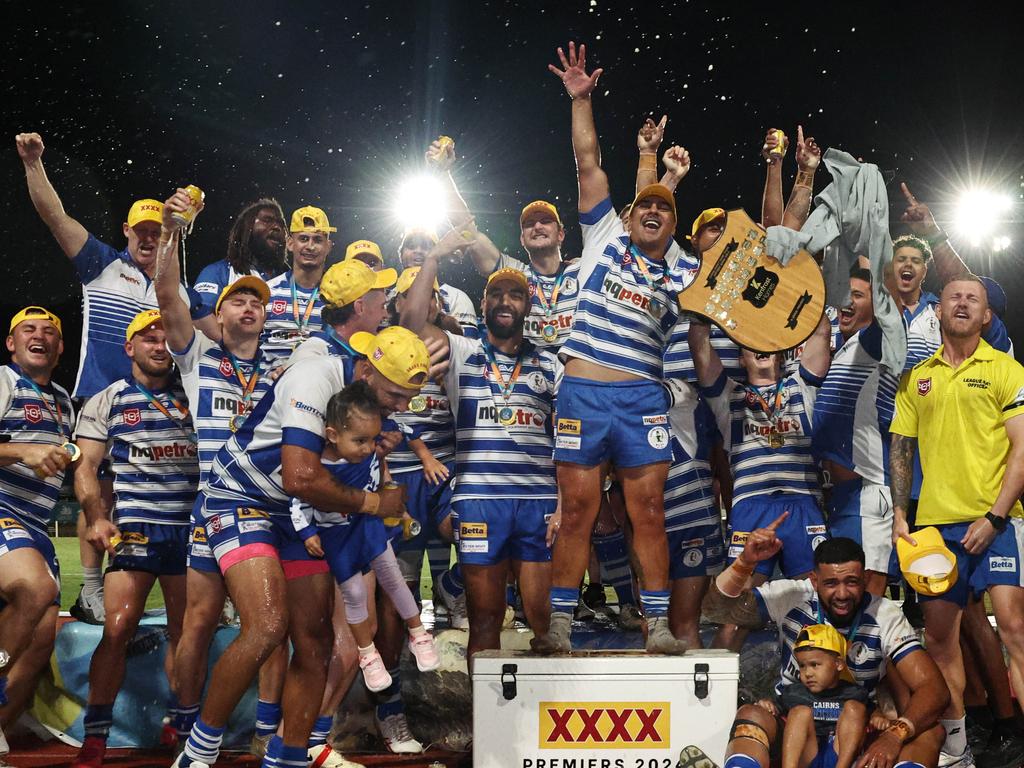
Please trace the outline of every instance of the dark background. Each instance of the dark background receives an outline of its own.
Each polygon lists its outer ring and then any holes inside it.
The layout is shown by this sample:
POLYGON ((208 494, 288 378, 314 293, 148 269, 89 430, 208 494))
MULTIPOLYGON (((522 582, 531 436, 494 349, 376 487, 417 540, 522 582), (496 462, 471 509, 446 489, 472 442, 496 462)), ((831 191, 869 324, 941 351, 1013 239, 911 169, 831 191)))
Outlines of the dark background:
MULTIPOLYGON (((766 128, 778 125, 794 138, 798 122, 826 148, 834 145, 892 171, 933 207, 972 269, 998 277, 1009 294, 1008 325, 1019 339, 1024 316, 1015 303, 1024 283, 1016 266, 1024 176, 1021 29, 1010 6, 957 6, 955 12, 935 3, 813 5, 688 3, 678 5, 583 0, 553 4, 487 0, 475 2, 385 2, 106 3, 5 5, 3 32, 3 224, 0 228, 0 319, 29 303, 43 303, 65 318, 67 350, 58 379, 70 386, 77 364, 80 289, 73 271, 30 205, 13 134, 36 129, 45 137, 44 163, 69 212, 103 240, 122 247, 121 223, 133 198, 166 196, 176 186, 194 182, 207 192, 207 206, 189 243, 188 275, 224 255, 227 232, 238 209, 262 194, 277 197, 287 213, 304 203, 324 207, 338 230, 336 249, 367 236, 393 257, 400 231, 390 209, 398 179, 420 167, 427 143, 441 132, 455 137, 460 161, 454 174, 482 226, 505 249, 519 253, 517 215, 523 204, 539 197, 556 202, 568 226, 566 253, 578 253, 574 168, 569 139, 569 102, 558 80, 545 69, 569 38, 587 42, 591 63, 606 68, 595 95, 595 113, 615 201, 624 205, 631 196, 636 157, 635 133, 645 115, 670 115, 665 146, 680 142, 692 152, 694 166, 678 194, 682 231, 705 206, 742 206, 757 219, 764 173, 759 151, 766 128), (983 183, 1013 196, 1016 205, 1000 231, 1015 241, 1009 251, 993 255, 988 247, 972 248, 952 228, 951 205, 965 186, 983 183)), ((467 266, 448 268, 448 280, 479 294, 467 266)), ((896 223, 904 203, 893 185, 890 210, 896 223)), ((795 169, 791 151, 785 169, 787 195, 795 169)), ((817 190, 830 180, 819 172, 817 190)))

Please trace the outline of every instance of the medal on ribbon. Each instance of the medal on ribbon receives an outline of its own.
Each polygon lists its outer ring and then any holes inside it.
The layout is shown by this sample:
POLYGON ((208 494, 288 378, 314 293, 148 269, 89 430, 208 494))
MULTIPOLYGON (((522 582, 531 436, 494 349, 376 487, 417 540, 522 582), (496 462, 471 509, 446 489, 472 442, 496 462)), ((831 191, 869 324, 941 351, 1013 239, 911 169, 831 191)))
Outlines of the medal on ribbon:
POLYGON ((509 398, 513 388, 520 374, 522 366, 522 348, 518 352, 515 366, 508 381, 506 382, 497 363, 492 347, 487 341, 483 341, 485 352, 493 374, 500 387, 504 405, 497 409, 497 419, 503 426, 510 426, 516 423, 515 412, 509 403, 509 398))

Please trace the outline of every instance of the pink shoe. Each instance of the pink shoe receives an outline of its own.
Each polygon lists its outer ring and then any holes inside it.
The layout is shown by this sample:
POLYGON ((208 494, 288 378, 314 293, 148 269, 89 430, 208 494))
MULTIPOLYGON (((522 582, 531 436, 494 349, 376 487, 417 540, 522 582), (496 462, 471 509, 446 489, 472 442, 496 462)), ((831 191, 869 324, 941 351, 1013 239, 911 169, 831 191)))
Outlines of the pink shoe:
POLYGON ((106 745, 106 739, 98 736, 86 736, 75 760, 72 764, 72 768, 102 768, 106 745))
POLYGON ((385 666, 379 653, 375 649, 372 653, 360 656, 359 663, 367 689, 372 692, 378 692, 390 687, 392 679, 385 666))
POLYGON ((410 636, 408 642, 410 650, 416 659, 418 669, 421 673, 436 670, 440 665, 440 658, 436 648, 433 636, 428 632, 415 636, 410 636))

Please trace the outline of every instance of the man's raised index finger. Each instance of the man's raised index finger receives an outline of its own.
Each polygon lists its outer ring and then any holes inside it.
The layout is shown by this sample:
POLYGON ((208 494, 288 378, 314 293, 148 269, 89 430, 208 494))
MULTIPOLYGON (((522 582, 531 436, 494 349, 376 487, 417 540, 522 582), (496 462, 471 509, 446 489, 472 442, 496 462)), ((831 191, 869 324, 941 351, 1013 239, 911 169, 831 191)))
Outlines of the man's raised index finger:
POLYGON ((774 532, 778 527, 789 515, 789 510, 783 512, 780 516, 767 526, 767 529, 774 532))
POLYGON ((905 197, 908 202, 912 205, 917 205, 918 203, 915 197, 911 192, 905 182, 901 182, 901 190, 905 197))

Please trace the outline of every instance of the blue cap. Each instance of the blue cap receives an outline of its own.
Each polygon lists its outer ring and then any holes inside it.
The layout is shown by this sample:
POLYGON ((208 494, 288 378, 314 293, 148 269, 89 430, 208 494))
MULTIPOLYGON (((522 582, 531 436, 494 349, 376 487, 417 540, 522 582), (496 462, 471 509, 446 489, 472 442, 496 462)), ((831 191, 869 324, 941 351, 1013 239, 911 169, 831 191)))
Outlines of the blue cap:
POLYGON ((1007 303, 1007 298, 1005 292, 998 282, 992 278, 987 276, 982 276, 979 280, 985 285, 988 297, 989 308, 1001 319, 1005 314, 1007 303))

